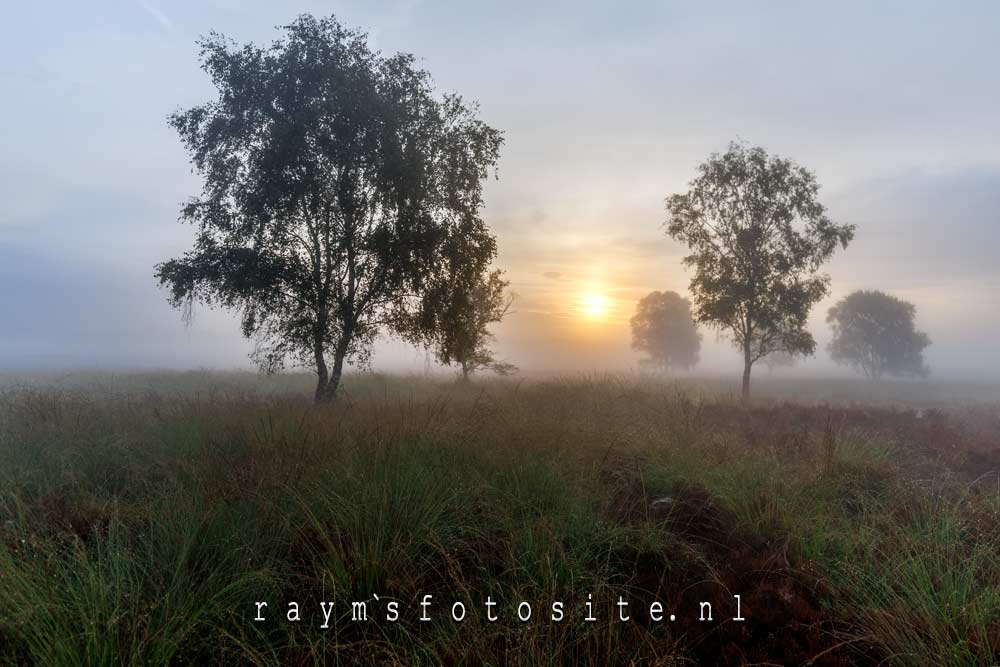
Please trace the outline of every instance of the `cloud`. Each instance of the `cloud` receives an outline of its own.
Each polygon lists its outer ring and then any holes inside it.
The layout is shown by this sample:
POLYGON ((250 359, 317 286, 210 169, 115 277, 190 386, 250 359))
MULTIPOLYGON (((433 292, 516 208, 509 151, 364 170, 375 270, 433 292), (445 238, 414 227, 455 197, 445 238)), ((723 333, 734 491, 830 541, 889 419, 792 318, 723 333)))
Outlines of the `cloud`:
POLYGON ((944 170, 913 169, 885 178, 866 181, 834 197, 830 203, 831 214, 837 219, 857 224, 856 239, 844 253, 839 253, 838 264, 850 267, 850 281, 871 283, 875 287, 938 285, 975 279, 997 279, 996 249, 1000 246, 1000 167, 968 167, 944 170))
POLYGON ((558 280, 563 276, 562 272, 556 271, 548 271, 541 274, 545 277, 554 280, 558 280))

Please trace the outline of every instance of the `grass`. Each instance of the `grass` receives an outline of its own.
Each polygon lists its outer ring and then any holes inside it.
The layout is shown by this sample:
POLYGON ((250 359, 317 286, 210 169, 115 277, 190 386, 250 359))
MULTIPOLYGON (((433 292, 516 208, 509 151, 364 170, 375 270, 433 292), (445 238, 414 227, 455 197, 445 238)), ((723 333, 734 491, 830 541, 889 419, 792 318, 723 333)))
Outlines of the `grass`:
POLYGON ((289 376, 264 381, 235 375, 179 374, 77 378, 7 386, 0 395, 0 663, 45 665, 218 664, 779 664, 992 665, 1000 660, 1000 500, 997 406, 989 403, 947 404, 930 411, 877 403, 851 406, 783 402, 772 394, 745 410, 711 387, 608 377, 477 382, 470 387, 416 378, 352 377, 342 402, 318 408, 308 404, 308 378, 289 376), (653 622, 647 610, 654 600, 677 620, 653 622), (699 602, 712 602, 714 622, 699 622, 699 602), (353 620, 352 602, 366 602, 369 621, 353 620), (741 594, 744 623, 732 622, 734 594, 741 594), (618 596, 629 601, 630 622, 618 621, 618 596), (530 602, 533 618, 520 623, 516 604, 530 602), (548 619, 555 600, 564 602, 563 622, 548 619), (486 620, 486 599, 496 600, 497 622, 486 620), (456 601, 467 609, 461 624, 449 616, 456 601), (255 622, 258 601, 268 601, 264 622, 255 622), (399 621, 384 620, 392 601, 398 603, 399 621), (287 621, 291 601, 299 604, 299 621, 287 621), (433 594, 427 623, 419 602, 433 594), (585 621, 589 601, 598 620, 585 621), (335 602, 327 620, 320 604, 335 602))

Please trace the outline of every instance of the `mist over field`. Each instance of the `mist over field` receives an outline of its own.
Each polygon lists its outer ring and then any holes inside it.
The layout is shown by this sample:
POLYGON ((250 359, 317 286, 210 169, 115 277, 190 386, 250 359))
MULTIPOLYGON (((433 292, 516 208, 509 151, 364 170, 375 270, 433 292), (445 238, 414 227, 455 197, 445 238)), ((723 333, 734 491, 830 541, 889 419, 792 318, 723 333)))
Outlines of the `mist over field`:
MULTIPOLYGON (((194 38, 216 27, 245 40, 265 40, 296 11, 335 12, 350 25, 374 26, 369 41, 375 49, 415 52, 442 91, 456 90, 480 102, 485 121, 506 131, 498 180, 486 183, 484 217, 500 240, 498 260, 518 297, 508 317, 496 327, 498 353, 528 373, 633 369, 640 355, 629 349, 628 320, 638 299, 653 289, 688 293, 689 274, 679 262, 686 249, 663 234, 663 197, 686 186, 700 160, 736 136, 789 155, 816 172, 831 218, 858 225, 855 241, 824 268, 832 277, 831 295, 812 310, 809 327, 819 343, 816 355, 781 374, 843 377, 827 355, 826 309, 853 289, 878 288, 916 304, 918 324, 934 341, 924 354, 935 379, 1000 379, 994 332, 1000 329, 1000 269, 994 255, 1000 236, 1000 93, 994 65, 1000 58, 1000 9, 988 2, 949 7, 928 3, 748 7, 738 3, 706 9, 677 4, 637 3, 615 9, 597 4, 510 5, 456 11, 445 2, 302 4, 294 9, 267 3, 101 2, 9 5, 2 10, 5 24, 19 26, 0 47, 6 66, 0 78, 5 101, 0 189, 7 204, 0 214, 0 368, 19 370, 70 368, 249 368, 250 343, 241 338, 233 315, 198 308, 188 329, 152 279, 152 265, 184 250, 192 230, 177 223, 180 204, 198 188, 182 147, 165 121, 168 113, 206 98, 211 84, 195 70, 194 38), (607 302, 600 321, 580 316, 580 302, 595 294, 607 302)), ((422 371, 428 355, 404 342, 382 340, 375 345, 374 366, 381 371, 422 371)), ((705 328, 701 362, 694 373, 734 373, 739 353, 705 328)))
POLYGON ((1000 3, 688 3, 361 1, 316 2, 107 0, 4 4, 0 45, 0 648, 0 665, 162 665, 624 666, 995 667, 1000 663, 1000 269, 1000 3))

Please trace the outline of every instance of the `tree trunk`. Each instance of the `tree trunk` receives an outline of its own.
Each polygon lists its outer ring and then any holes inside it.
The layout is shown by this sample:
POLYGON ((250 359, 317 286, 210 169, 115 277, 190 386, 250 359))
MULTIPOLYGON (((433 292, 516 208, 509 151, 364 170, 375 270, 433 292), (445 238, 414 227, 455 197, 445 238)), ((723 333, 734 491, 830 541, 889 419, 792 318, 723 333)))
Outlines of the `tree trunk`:
MULTIPOLYGON (((333 366, 330 372, 329 377, 322 389, 317 386, 316 403, 328 403, 333 402, 336 398, 342 377, 344 362, 347 354, 348 344, 345 336, 338 344, 334 352, 333 366)), ((325 361, 322 366, 325 374, 325 361)))
POLYGON ((750 380, 752 363, 750 343, 748 342, 744 344, 744 368, 742 380, 742 386, 741 399, 745 404, 749 398, 750 388, 750 380))
POLYGON ((318 403, 322 401, 329 382, 329 375, 322 348, 322 344, 320 343, 315 346, 315 358, 317 377, 317 383, 314 400, 318 403))
POLYGON ((470 376, 470 372, 469 367, 464 361, 461 365, 462 373, 462 382, 469 382, 470 376))

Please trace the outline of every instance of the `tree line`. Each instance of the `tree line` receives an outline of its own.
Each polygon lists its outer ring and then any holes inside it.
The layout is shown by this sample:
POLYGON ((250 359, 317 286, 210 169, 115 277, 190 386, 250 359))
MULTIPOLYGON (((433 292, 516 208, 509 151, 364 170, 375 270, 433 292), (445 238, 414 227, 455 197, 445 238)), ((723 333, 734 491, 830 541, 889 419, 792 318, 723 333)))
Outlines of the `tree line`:
MULTIPOLYGON (((855 233, 855 225, 832 222, 818 198, 819 184, 814 174, 791 160, 767 153, 765 149, 733 141, 724 154, 713 154, 700 167, 688 191, 667 197, 666 234, 686 244, 691 252, 682 262, 695 271, 689 286, 694 304, 672 292, 654 292, 640 301, 632 321, 633 347, 648 353, 647 362, 663 368, 690 367, 697 357, 700 338, 694 334, 696 322, 726 333, 743 355, 742 398, 749 397, 752 366, 760 360, 772 367, 793 363, 796 357, 815 354, 816 341, 805 325, 811 308, 830 293, 830 277, 818 271, 839 246, 845 250, 855 233), (650 338, 649 331, 669 331, 674 334, 650 338), (661 304, 651 311, 651 303, 661 304)), ((864 290, 851 293, 829 310, 827 319, 834 333, 829 349, 834 362, 855 367, 876 381, 883 376, 927 375, 928 370, 921 353, 931 343, 928 335, 915 329, 915 306, 880 291, 864 290)))
MULTIPOLYGON (((436 95, 430 75, 408 54, 385 55, 371 50, 365 33, 343 27, 334 17, 316 19, 307 13, 283 28, 281 37, 267 46, 238 44, 215 32, 199 41, 201 65, 218 92, 215 99, 169 116, 204 185, 182 208, 181 219, 197 228, 192 250, 156 266, 156 276, 173 305, 189 313, 195 302, 232 309, 240 315, 242 334, 255 343, 251 357, 261 369, 272 373, 290 364, 312 368, 317 376, 316 401, 335 399, 346 364, 367 365, 376 336, 387 331, 432 351, 440 362, 458 365, 464 378, 485 367, 504 374, 515 368, 492 353, 490 326, 505 317, 513 298, 503 272, 494 268, 497 240, 482 218, 484 181, 495 174, 504 134, 480 120, 478 107, 457 95, 436 95)), ((722 330, 743 353, 743 396, 749 395, 751 370, 755 362, 780 363, 815 351, 816 342, 805 326, 810 309, 829 293, 829 277, 819 272, 821 265, 853 239, 855 227, 830 221, 818 197, 819 185, 811 171, 759 148, 736 142, 701 165, 687 192, 668 196, 666 234, 689 247, 692 303, 673 292, 654 292, 641 300, 632 322, 633 346, 649 354, 644 364, 662 368, 688 368, 697 363, 701 337, 695 323, 722 330)), ((828 319, 834 328, 833 359, 859 368, 871 377, 927 371, 920 354, 930 341, 913 327, 914 306, 879 292, 857 292, 831 308, 828 319)))
MULTIPOLYGON (((927 334, 916 329, 915 321, 916 309, 913 304, 877 290, 858 290, 843 298, 828 310, 827 319, 832 331, 832 339, 827 348, 834 363, 851 367, 875 382, 885 377, 926 377, 930 371, 923 358, 923 351, 931 342, 927 334)), ((672 291, 655 291, 638 301, 635 315, 631 319, 632 347, 646 355, 639 363, 642 369, 665 373, 693 368, 699 360, 701 339, 689 300, 672 291)), ((785 349, 775 349, 758 358, 772 373, 775 368, 793 366, 804 353, 785 349)))

